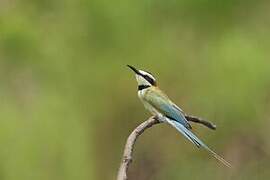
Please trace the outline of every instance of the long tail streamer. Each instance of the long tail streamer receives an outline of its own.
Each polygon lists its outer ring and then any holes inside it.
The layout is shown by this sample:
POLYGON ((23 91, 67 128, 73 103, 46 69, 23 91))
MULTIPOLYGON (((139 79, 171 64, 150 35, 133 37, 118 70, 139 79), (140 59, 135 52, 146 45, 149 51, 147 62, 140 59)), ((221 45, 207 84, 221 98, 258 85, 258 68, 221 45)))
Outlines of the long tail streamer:
POLYGON ((167 122, 175 128, 182 134, 190 141, 198 147, 202 147, 208 151, 211 155, 221 162, 221 163, 230 168, 232 168, 231 164, 224 159, 212 150, 206 145, 197 137, 189 130, 183 126, 183 125, 176 121, 172 120, 167 120, 167 122))

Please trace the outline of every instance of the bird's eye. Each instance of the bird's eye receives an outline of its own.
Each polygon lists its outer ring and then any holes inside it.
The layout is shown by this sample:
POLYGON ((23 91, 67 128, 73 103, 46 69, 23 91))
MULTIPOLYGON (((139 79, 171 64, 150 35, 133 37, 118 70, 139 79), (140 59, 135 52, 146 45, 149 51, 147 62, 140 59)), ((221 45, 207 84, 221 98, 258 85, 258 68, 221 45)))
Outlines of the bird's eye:
POLYGON ((155 85, 155 81, 153 79, 146 75, 142 76, 152 85, 155 85))

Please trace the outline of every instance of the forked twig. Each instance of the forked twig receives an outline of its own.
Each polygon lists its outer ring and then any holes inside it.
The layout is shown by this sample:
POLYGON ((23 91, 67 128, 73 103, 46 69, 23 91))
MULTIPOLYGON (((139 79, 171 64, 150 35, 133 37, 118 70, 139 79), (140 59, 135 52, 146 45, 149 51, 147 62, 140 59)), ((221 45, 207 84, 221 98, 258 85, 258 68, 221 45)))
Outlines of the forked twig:
MULTIPOLYGON (((129 136, 126 142, 122 159, 119 170, 118 171, 117 180, 127 180, 128 178, 127 173, 130 165, 132 161, 132 151, 133 153, 135 143, 138 137, 147 129, 157 124, 161 123, 163 122, 159 121, 157 117, 152 116, 147 120, 139 125, 139 126, 135 128, 129 136)), ((189 121, 202 124, 211 129, 216 129, 216 126, 212 123, 197 117, 188 115, 185 115, 186 119, 189 121)))

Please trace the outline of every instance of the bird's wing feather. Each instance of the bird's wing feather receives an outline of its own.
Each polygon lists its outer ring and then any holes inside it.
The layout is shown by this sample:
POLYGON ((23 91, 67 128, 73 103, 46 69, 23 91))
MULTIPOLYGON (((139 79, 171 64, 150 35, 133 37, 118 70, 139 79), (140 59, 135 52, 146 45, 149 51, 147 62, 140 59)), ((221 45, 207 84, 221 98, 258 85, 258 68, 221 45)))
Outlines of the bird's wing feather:
POLYGON ((163 92, 158 89, 149 89, 145 94, 144 99, 156 109, 161 113, 167 117, 178 122, 188 129, 191 129, 191 127, 184 115, 182 110, 169 100, 169 99, 163 92))
POLYGON ((146 92, 143 98, 151 105, 157 110, 164 115, 171 119, 171 120, 167 122, 174 127, 190 141, 195 145, 198 147, 202 147, 212 154, 213 156, 221 162, 228 167, 231 167, 230 163, 229 163, 220 156, 213 151, 205 144, 194 134, 190 130, 191 127, 188 122, 185 118, 183 111, 172 102, 170 100, 163 92, 156 88, 156 89, 149 88, 146 92))

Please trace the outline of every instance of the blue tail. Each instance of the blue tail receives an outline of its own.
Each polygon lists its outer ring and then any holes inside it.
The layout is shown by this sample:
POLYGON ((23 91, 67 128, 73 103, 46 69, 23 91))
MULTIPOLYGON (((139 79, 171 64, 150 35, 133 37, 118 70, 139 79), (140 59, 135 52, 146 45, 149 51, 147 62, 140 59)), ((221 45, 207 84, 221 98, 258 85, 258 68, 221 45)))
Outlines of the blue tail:
POLYGON ((197 137, 189 130, 181 124, 179 122, 172 120, 167 120, 167 122, 175 128, 189 140, 195 145, 199 148, 202 147, 212 154, 214 157, 226 166, 230 168, 232 167, 230 163, 229 163, 224 159, 213 151, 206 145, 197 137))

